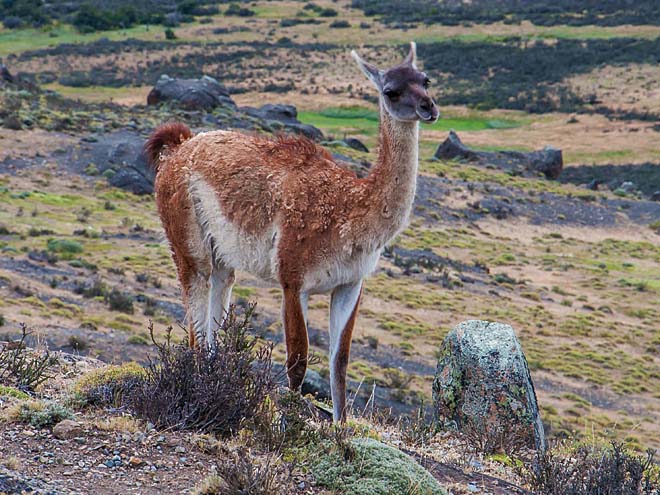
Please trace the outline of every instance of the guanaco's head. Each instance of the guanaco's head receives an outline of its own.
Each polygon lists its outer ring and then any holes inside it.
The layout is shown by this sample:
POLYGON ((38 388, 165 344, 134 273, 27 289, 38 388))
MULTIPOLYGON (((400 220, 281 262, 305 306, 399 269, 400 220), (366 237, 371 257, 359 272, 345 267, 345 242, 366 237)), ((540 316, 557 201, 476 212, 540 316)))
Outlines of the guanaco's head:
POLYGON ((351 54, 363 72, 379 91, 381 100, 386 110, 393 119, 400 121, 422 121, 428 123, 434 123, 439 118, 439 110, 435 103, 428 93, 430 81, 425 73, 416 68, 416 42, 410 42, 410 51, 402 63, 386 70, 380 70, 376 66, 365 61, 353 50, 351 54))

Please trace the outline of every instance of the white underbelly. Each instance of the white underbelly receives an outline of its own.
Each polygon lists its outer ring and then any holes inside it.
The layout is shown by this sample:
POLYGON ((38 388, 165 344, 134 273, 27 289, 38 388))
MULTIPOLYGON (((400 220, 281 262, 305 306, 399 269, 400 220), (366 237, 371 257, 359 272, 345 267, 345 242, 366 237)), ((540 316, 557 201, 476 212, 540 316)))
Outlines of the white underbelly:
POLYGON ((372 252, 355 254, 349 257, 340 257, 324 262, 305 276, 303 286, 303 291, 311 294, 326 293, 341 285, 355 283, 372 273, 376 266, 380 256, 380 249, 372 252))

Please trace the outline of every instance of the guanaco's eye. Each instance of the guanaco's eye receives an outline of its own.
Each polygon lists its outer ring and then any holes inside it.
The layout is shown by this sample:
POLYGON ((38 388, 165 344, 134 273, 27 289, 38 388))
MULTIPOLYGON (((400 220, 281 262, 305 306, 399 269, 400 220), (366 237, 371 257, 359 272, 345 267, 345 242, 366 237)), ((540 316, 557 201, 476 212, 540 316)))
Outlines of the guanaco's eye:
POLYGON ((427 77, 426 77, 423 83, 424 88, 428 89, 429 86, 431 82, 429 78, 427 77))
POLYGON ((401 95, 402 94, 398 91, 390 89, 388 89, 384 91, 384 95, 390 99, 391 100, 397 100, 401 95))

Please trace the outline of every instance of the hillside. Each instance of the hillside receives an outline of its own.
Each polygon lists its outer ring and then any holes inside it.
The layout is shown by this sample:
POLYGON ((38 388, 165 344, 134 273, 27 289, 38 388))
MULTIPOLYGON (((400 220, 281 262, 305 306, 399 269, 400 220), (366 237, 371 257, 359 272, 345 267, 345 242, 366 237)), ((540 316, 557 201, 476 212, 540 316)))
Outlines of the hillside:
MULTIPOLYGON (((136 18, 128 24, 115 8, 116 26, 78 25, 82 6, 73 1, 66 11, 49 4, 38 20, 16 11, 0 13, 21 19, 0 29, 0 56, 14 79, 0 83, 0 341, 16 340, 23 322, 32 330, 29 345, 84 356, 83 363, 147 363, 153 352, 147 326, 152 319, 157 337, 183 320, 180 292, 153 199, 150 177, 121 172, 137 160, 143 140, 161 121, 180 119, 197 131, 228 128, 264 133, 314 126, 323 132, 322 144, 362 174, 375 161, 378 125, 376 94, 349 57, 351 48, 382 67, 399 60, 405 43, 414 39, 442 114, 438 123, 421 127, 420 170, 411 225, 389 246, 365 288, 348 371, 357 416, 374 393, 374 407, 398 419, 431 405, 431 386, 443 337, 459 322, 473 318, 512 324, 529 362, 547 435, 552 440, 605 442, 615 438, 637 453, 660 445, 660 214, 659 80, 660 27, 645 1, 625 13, 614 0, 583 16, 519 11, 507 18, 498 9, 481 11, 482 1, 452 9, 449 18, 431 2, 259 1, 239 3, 171 2, 150 10, 147 2, 135 2, 136 18), (556 181, 495 166, 432 157, 452 129, 473 149, 531 151, 550 145, 563 150, 564 170, 556 181), (188 110, 169 103, 147 106, 147 95, 161 75, 190 78, 210 75, 227 88, 232 102, 207 110, 188 110), (299 123, 282 124, 245 107, 293 103, 299 123), (340 140, 357 137, 369 151, 355 150, 340 140), (420 14, 408 16, 402 4, 420 14)), ((240 273, 233 295, 240 307, 257 302, 252 328, 261 342, 274 342, 273 360, 284 362, 279 289, 240 273)), ((140 456, 155 456, 158 435, 136 419, 115 419, 98 410, 85 410, 81 417, 100 439, 112 443, 124 429, 150 438, 140 456), (118 429, 97 427, 105 421, 138 422, 118 429)), ((312 367, 327 383, 328 296, 313 296, 309 304, 310 345, 318 357, 312 367)), ((172 493, 194 486, 206 472, 191 466, 172 493)), ((26 454, 21 466, 34 474, 40 463, 26 454)), ((191 464, 208 462, 208 454, 196 451, 191 464)), ((21 434, 14 426, 2 426, 9 440, 21 434)), ((435 439, 438 452, 452 451, 447 441, 435 439)), ((440 462, 455 462, 457 454, 437 455, 440 462)), ((510 470, 501 467, 512 484, 520 482, 510 470)), ((181 445, 192 440, 171 432, 181 445)))

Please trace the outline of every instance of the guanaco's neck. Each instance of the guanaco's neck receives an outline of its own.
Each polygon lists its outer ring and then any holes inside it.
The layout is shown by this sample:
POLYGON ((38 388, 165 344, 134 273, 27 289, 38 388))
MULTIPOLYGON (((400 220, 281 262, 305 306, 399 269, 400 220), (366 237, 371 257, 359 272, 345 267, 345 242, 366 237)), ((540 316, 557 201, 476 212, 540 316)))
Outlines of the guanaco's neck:
POLYGON ((403 122, 394 120, 387 112, 381 98, 380 107, 379 154, 377 162, 367 179, 368 194, 373 216, 370 220, 374 221, 373 226, 378 229, 378 236, 386 243, 403 228, 407 222, 412 206, 415 194, 418 165, 418 137, 419 131, 418 122, 403 122))

